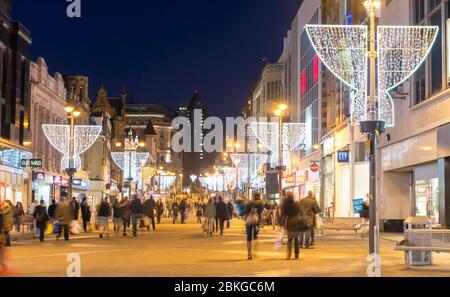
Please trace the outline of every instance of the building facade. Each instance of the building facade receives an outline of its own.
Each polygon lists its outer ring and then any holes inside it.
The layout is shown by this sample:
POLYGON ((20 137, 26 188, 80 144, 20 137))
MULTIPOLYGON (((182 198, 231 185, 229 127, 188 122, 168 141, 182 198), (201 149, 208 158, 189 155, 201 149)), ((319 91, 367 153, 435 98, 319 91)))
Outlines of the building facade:
POLYGON ((31 62, 31 71, 30 75, 31 79, 31 119, 33 159, 37 159, 42 161, 42 166, 33 168, 32 177, 32 190, 31 201, 37 201, 44 200, 48 206, 53 198, 59 200, 60 190, 60 185, 54 183, 55 177, 60 177, 66 175, 61 168, 61 154, 49 143, 44 134, 42 128, 42 124, 65 124, 66 120, 64 107, 67 105, 66 98, 66 91, 62 74, 56 73, 53 76, 49 74, 48 66, 43 58, 38 58, 36 62, 31 62))
POLYGON ((30 110, 31 106, 30 65, 30 56, 32 39, 29 31, 20 23, 11 19, 11 0, 1 0, 0 5, 0 68, 0 81, 1 85, 0 92, 0 200, 8 199, 14 203, 19 202, 27 203, 28 198, 31 194, 31 170, 21 166, 21 159, 32 159, 31 146, 31 135, 30 110))

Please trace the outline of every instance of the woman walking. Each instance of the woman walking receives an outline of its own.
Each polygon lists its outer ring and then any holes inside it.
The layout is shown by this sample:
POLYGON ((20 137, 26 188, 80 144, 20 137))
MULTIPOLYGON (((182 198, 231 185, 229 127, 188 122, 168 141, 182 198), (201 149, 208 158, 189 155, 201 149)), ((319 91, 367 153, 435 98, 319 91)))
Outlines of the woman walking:
POLYGON ((214 230, 214 221, 216 217, 216 207, 214 203, 212 198, 210 198, 207 205, 206 204, 205 212, 205 216, 207 220, 208 231, 209 235, 212 235, 214 230))
POLYGON ((283 204, 283 208, 281 212, 281 218, 286 230, 288 235, 287 252, 287 260, 291 260, 292 244, 294 240, 294 247, 295 259, 299 259, 299 254, 300 250, 299 246, 300 222, 300 216, 301 214, 299 205, 295 202, 293 194, 289 192, 286 196, 286 198, 283 204))
POLYGON ((11 246, 10 237, 9 233, 12 231, 14 222, 14 207, 11 201, 7 200, 3 202, 0 202, 0 206, 1 212, 3 216, 3 232, 5 244, 3 244, 7 247, 11 246))
POLYGON ((247 239, 247 244, 248 260, 253 260, 252 247, 252 242, 257 239, 259 229, 258 227, 260 223, 261 219, 261 215, 264 210, 264 207, 261 207, 261 197, 260 193, 254 193, 254 197, 253 201, 247 201, 242 214, 245 222, 246 233, 247 239))
POLYGON ((14 222, 15 228, 17 232, 21 232, 20 231, 21 224, 20 223, 21 219, 25 214, 22 203, 18 201, 14 209, 14 222))
POLYGON ((84 232, 87 233, 88 229, 88 227, 91 217, 91 212, 90 207, 88 203, 86 198, 84 198, 82 202, 80 207, 81 209, 83 225, 84 232))
POLYGON ((100 238, 103 238, 103 233, 104 231, 109 238, 109 222, 108 220, 111 214, 111 209, 109 205, 106 200, 107 199, 102 199, 102 201, 100 205, 99 206, 97 215, 98 217, 98 222, 100 234, 99 235, 100 238))
POLYGON ((35 218, 36 222, 36 226, 39 230, 39 238, 40 242, 43 242, 44 240, 45 231, 49 217, 47 213, 47 212, 44 200, 41 200, 39 205, 35 207, 35 210, 33 216, 35 218))

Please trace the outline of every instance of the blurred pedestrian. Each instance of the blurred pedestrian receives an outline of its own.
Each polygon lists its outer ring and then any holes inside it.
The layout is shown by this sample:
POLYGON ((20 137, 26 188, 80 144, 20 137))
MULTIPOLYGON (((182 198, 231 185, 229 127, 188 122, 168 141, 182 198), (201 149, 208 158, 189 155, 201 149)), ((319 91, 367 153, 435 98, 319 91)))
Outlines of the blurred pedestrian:
POLYGON ((287 260, 291 260, 292 244, 294 240, 294 248, 295 258, 299 260, 299 255, 300 251, 299 246, 299 241, 300 227, 299 223, 301 214, 299 204, 295 203, 293 194, 289 191, 283 204, 283 208, 281 212, 281 216, 288 234, 287 253, 287 260))
MULTIPOLYGON (((0 274, 6 273, 8 269, 5 260, 5 250, 4 246, 5 242, 5 237, 3 233, 3 216, 0 211, 0 274)), ((0 203, 2 203, 1 200, 0 203)))
POLYGON ((0 207, 2 215, 2 225, 5 244, 3 244, 7 247, 11 246, 10 237, 9 233, 12 231, 14 223, 14 207, 11 201, 9 200, 5 200, 7 201, 0 201, 0 207))
POLYGON ((40 235, 39 236, 40 243, 44 241, 45 231, 47 224, 49 220, 49 216, 48 216, 44 200, 41 200, 39 205, 35 207, 35 211, 33 215, 36 221, 36 225, 39 230, 40 235))
POLYGON ((73 197, 71 203, 71 208, 72 206, 74 220, 78 220, 79 216, 79 212, 80 208, 79 202, 78 202, 76 197, 73 197))
POLYGON ((171 212, 173 219, 173 224, 176 224, 178 217, 179 212, 178 203, 175 201, 174 201, 171 206, 171 212))
POLYGON ((17 202, 16 206, 14 208, 14 222, 15 228, 17 232, 20 232, 21 223, 21 219, 25 214, 23 206, 21 202, 17 202))
POLYGON ((161 199, 158 199, 157 204, 157 223, 160 224, 161 222, 161 218, 164 212, 164 205, 161 199))
POLYGON ((56 238, 58 240, 61 236, 61 235, 63 231, 65 241, 69 241, 69 229, 70 225, 73 220, 73 210, 67 198, 67 197, 62 196, 64 197, 61 197, 61 203, 56 207, 55 214, 56 223, 60 226, 59 231, 56 238))
MULTIPOLYGON (((152 225, 152 229, 155 230, 155 223, 156 207, 156 203, 152 195, 150 198, 145 201, 143 207, 144 215, 148 217, 149 221, 152 225)), ((147 230, 150 230, 150 225, 151 224, 147 225, 147 230)))
POLYGON ((227 199, 227 204, 226 202, 227 208, 227 229, 230 228, 230 222, 233 218, 234 212, 234 207, 232 202, 231 201, 227 199))
POLYGON ((312 191, 308 191, 308 196, 298 202, 299 207, 301 212, 301 217, 299 242, 300 248, 306 247, 306 249, 313 248, 311 245, 311 231, 314 226, 314 218, 316 214, 320 213, 320 208, 316 200, 314 193, 312 191))
POLYGON ((90 220, 91 220, 91 211, 87 198, 83 198, 83 200, 80 207, 82 216, 83 228, 84 232, 87 233, 90 220))
POLYGON ((246 231, 247 243, 248 260, 253 260, 253 253, 254 248, 252 246, 252 242, 257 239, 259 229, 258 226, 261 219, 261 215, 264 210, 263 203, 261 209, 261 197, 260 193, 254 193, 253 201, 247 201, 243 209, 242 215, 244 219, 246 231))
POLYGON ((207 220, 208 232, 210 236, 211 234, 212 236, 214 229, 214 221, 216 217, 216 207, 212 198, 210 198, 207 205, 206 204, 205 212, 205 216, 207 220))
POLYGON ((138 195, 134 195, 132 200, 130 204, 131 217, 133 232, 133 237, 137 237, 137 228, 139 220, 143 217, 143 206, 141 201, 138 195))
POLYGON ((106 199, 102 199, 102 200, 98 208, 97 218, 98 220, 98 227, 100 232, 99 237, 103 239, 103 233, 104 231, 109 238, 109 218, 111 215, 111 208, 109 204, 106 199))
POLYGON ((179 210, 181 217, 181 224, 185 224, 185 220, 187 219, 188 207, 187 199, 185 198, 183 198, 180 203, 179 206, 179 210))
POLYGON ((123 200, 120 203, 120 212, 122 217, 123 225, 123 236, 126 237, 127 235, 126 231, 128 226, 130 226, 131 214, 130 206, 130 202, 127 196, 125 196, 123 200))
POLYGON ((214 226, 215 232, 219 232, 219 219, 217 211, 217 205, 219 202, 218 198, 216 195, 214 198, 214 205, 216 209, 215 225, 214 226))
POLYGON ((112 209, 113 215, 113 229, 116 235, 117 235, 120 230, 120 226, 122 225, 122 218, 121 220, 122 214, 120 204, 118 200, 119 199, 115 199, 112 209))
POLYGON ((196 212, 197 220, 197 224, 201 224, 202 223, 203 211, 202 207, 199 204, 197 207, 197 214, 196 212))
POLYGON ((57 207, 56 201, 57 200, 53 199, 51 204, 48 208, 48 215, 51 220, 54 220, 56 207, 57 207))
POLYGON ((223 235, 224 228, 224 224, 225 222, 228 218, 228 211, 227 206, 221 196, 218 197, 218 202, 216 206, 216 216, 218 217, 219 221, 220 236, 221 235, 223 235))

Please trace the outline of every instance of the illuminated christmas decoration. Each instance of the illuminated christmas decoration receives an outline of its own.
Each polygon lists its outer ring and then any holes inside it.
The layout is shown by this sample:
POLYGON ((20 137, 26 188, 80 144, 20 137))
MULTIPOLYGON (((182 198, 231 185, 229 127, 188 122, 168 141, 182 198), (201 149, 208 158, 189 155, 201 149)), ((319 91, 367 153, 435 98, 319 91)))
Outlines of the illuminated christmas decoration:
MULTIPOLYGON (((254 134, 262 145, 267 149, 272 152, 270 163, 274 166, 278 165, 279 135, 279 122, 252 122, 250 126, 254 134)), ((284 165, 289 164, 290 156, 289 152, 293 151, 304 146, 306 137, 306 125, 302 123, 283 123, 282 130, 282 143, 283 163, 284 165)))
POLYGON ((136 181, 138 185, 138 188, 141 188, 142 172, 142 168, 150 157, 150 153, 142 153, 136 152, 140 146, 139 140, 137 136, 133 138, 131 132, 125 140, 125 148, 123 152, 112 152, 111 154, 112 158, 115 163, 123 172, 124 178, 131 182, 132 181, 136 181))
POLYGON ((220 174, 214 174, 214 175, 199 177, 200 182, 204 188, 205 186, 209 191, 220 192, 224 191, 224 175, 220 174))
POLYGON ((159 188, 161 191, 165 191, 173 187, 174 184, 177 178, 176 176, 172 175, 157 175, 154 177, 158 180, 159 188))
MULTIPOLYGON (((42 127, 44 134, 52 146, 63 155, 61 163, 61 168, 64 169, 70 168, 69 163, 70 129, 70 125, 50 125, 44 124, 42 127)), ((102 126, 88 126, 76 125, 74 128, 74 166, 77 170, 81 170, 81 160, 80 155, 87 151, 95 142, 98 138, 102 130, 102 126)))
POLYGON ((190 178, 192 182, 195 182, 197 180, 198 176, 196 175, 191 175, 190 178))
MULTIPOLYGON (((307 25, 305 29, 314 48, 323 64, 340 80, 352 89, 351 118, 353 124, 368 120, 367 89, 368 65, 368 26, 330 25, 307 25)), ((432 26, 377 26, 378 80, 378 108, 375 112, 378 118, 376 120, 384 121, 389 128, 395 125, 394 112, 394 104, 389 92, 407 80, 421 65, 428 55, 437 37, 439 28, 432 26)))
POLYGON ((250 182, 250 187, 256 187, 255 181, 258 176, 258 174, 263 165, 267 163, 268 158, 267 154, 231 154, 230 157, 234 165, 238 170, 238 186, 250 182))

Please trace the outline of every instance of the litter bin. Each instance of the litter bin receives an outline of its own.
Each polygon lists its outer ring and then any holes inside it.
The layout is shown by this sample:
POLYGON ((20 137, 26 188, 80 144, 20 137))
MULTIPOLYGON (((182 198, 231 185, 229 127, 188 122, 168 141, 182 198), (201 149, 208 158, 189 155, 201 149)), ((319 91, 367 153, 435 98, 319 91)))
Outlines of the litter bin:
MULTIPOLYGON (((422 217, 408 217, 404 222, 404 238, 409 244, 414 245, 421 246, 420 242, 427 240, 430 235, 426 234, 416 234, 407 232, 408 230, 419 229, 432 230, 432 223, 428 217, 422 217)), ((432 265, 432 252, 428 251, 405 251, 405 260, 408 266, 425 266, 432 265)))

